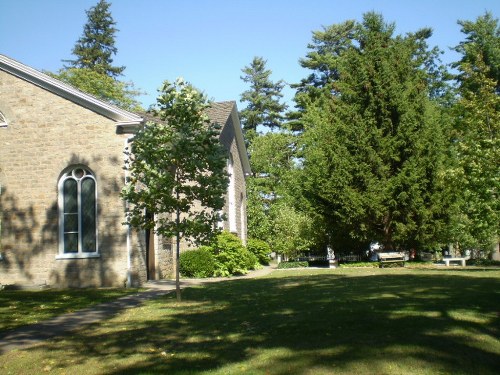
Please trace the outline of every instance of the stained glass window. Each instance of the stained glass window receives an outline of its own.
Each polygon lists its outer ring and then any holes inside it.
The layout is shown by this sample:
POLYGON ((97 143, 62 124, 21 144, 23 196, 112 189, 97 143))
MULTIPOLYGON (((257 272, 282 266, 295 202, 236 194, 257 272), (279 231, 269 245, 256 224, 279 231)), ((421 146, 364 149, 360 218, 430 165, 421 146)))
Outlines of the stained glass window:
POLYGON ((60 232, 61 252, 64 254, 93 254, 97 253, 97 229, 96 220, 97 216, 96 203, 96 181, 91 171, 85 168, 79 166, 71 169, 62 175, 59 185, 60 201, 60 232))

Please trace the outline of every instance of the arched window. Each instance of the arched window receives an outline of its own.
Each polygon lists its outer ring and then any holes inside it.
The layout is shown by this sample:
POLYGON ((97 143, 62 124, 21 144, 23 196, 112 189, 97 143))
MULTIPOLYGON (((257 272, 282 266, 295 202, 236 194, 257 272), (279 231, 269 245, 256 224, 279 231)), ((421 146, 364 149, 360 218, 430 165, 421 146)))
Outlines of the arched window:
POLYGON ((227 170, 229 175, 228 198, 228 207, 229 231, 233 233, 237 233, 236 220, 236 204, 235 179, 234 170, 233 159, 232 155, 229 155, 228 166, 227 170))
POLYGON ((85 167, 81 166, 74 166, 61 176, 59 183, 59 257, 88 257, 97 256, 97 206, 96 181, 91 171, 85 167))
POLYGON ((7 121, 5 117, 1 111, 0 112, 0 127, 7 127, 7 121))

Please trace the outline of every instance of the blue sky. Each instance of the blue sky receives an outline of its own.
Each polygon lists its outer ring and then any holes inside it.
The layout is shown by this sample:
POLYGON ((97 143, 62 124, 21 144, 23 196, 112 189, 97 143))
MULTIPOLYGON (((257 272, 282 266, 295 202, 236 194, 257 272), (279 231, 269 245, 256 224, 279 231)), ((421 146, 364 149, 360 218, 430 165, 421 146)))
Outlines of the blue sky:
MULTIPOLYGON (((117 53, 114 64, 126 66, 124 80, 129 80, 148 94, 140 98, 146 107, 155 102, 157 89, 165 79, 173 80, 180 75, 206 93, 209 98, 219 101, 228 100, 239 100, 240 94, 248 87, 240 78, 242 68, 250 63, 254 56, 261 56, 267 60, 267 68, 273 71, 272 79, 296 83, 309 73, 297 63, 306 54, 312 31, 350 19, 360 20, 364 12, 373 11, 381 13, 387 22, 396 22, 396 33, 412 32, 424 27, 432 27, 435 33, 429 43, 444 49, 443 61, 447 63, 456 60, 458 56, 448 48, 457 45, 463 38, 456 20, 473 20, 486 11, 491 11, 496 18, 500 17, 500 1, 494 0, 277 0, 111 0, 111 12, 119 30, 116 36, 117 53)), ((0 53, 40 70, 56 71, 64 65, 60 60, 72 58, 71 51, 76 41, 81 35, 87 18, 85 12, 99 0, 0 0, 0 53)), ((292 97, 292 90, 284 89, 286 101, 292 97)))

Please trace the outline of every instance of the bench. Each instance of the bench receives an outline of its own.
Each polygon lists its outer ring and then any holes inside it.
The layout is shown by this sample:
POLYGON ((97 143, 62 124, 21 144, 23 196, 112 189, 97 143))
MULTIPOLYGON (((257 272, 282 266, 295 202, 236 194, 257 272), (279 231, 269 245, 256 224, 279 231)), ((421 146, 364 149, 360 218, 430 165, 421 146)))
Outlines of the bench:
POLYGON ((460 262, 462 267, 465 267, 466 265, 466 258, 461 258, 455 257, 457 258, 443 258, 443 260, 445 264, 445 266, 450 266, 450 262, 460 262))
POLYGON ((379 262, 380 268, 383 268, 384 264, 389 263, 402 263, 403 268, 405 264, 405 257, 404 253, 394 252, 388 252, 386 253, 378 253, 379 262))

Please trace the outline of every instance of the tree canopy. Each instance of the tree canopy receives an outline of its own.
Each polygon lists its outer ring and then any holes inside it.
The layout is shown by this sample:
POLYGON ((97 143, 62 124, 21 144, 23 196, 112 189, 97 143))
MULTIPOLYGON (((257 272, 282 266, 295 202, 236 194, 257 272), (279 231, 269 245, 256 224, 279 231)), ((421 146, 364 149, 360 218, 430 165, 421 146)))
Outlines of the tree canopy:
POLYGON ((122 76, 125 66, 113 66, 113 57, 117 52, 115 45, 115 34, 117 30, 109 8, 111 4, 104 0, 100 0, 98 4, 86 11, 88 19, 84 27, 83 35, 78 39, 72 52, 76 58, 72 60, 62 60, 70 64, 54 74, 49 72, 50 75, 77 88, 82 91, 127 110, 136 111, 141 110, 141 104, 136 98, 143 93, 134 87, 133 83, 118 80, 118 76, 122 76))
POLYGON ((116 23, 113 18, 109 9, 111 4, 104 0, 100 0, 98 4, 86 11, 88 20, 84 27, 83 34, 77 41, 71 53, 77 58, 73 60, 65 60, 74 68, 82 68, 89 69, 100 74, 115 78, 123 73, 125 66, 113 66, 113 55, 116 55, 117 51, 115 44, 115 35, 118 30, 115 27, 116 23))
POLYGON ((285 104, 280 102, 283 96, 281 92, 284 87, 285 83, 281 80, 275 83, 271 81, 270 76, 273 72, 266 68, 266 61, 261 57, 254 57, 250 65, 243 68, 242 71, 245 75, 240 78, 245 82, 249 84, 250 88, 241 94, 241 102, 247 103, 247 107, 240 111, 240 116, 243 128, 246 134, 247 139, 251 140, 257 131, 257 127, 260 126, 270 129, 280 128, 284 119, 283 114, 286 108, 285 104))
POLYGON ((375 240, 381 241, 389 249, 402 245, 428 247, 435 239, 434 222, 442 210, 435 194, 439 191, 439 175, 445 146, 438 108, 430 99, 434 77, 434 52, 428 49, 426 41, 431 35, 431 30, 424 29, 403 36, 394 34, 395 25, 386 23, 380 14, 366 13, 361 23, 351 21, 327 28, 322 34, 314 33, 316 40, 327 45, 327 49, 319 48, 320 53, 309 53, 307 62, 311 67, 314 60, 320 68, 308 81, 313 83, 311 94, 308 86, 304 86, 304 133, 302 138, 304 153, 304 194, 314 207, 321 213, 332 229, 331 237, 337 245, 350 242, 353 246, 375 240))
POLYGON ((474 21, 459 21, 466 39, 455 48, 462 55, 461 60, 452 65, 458 70, 457 78, 459 98, 454 108, 454 128, 452 148, 454 155, 453 163, 448 174, 452 186, 450 194, 454 199, 454 215, 452 222, 452 240, 461 247, 490 249, 493 244, 498 243, 500 216, 500 55, 500 28, 497 20, 487 13, 474 21))

